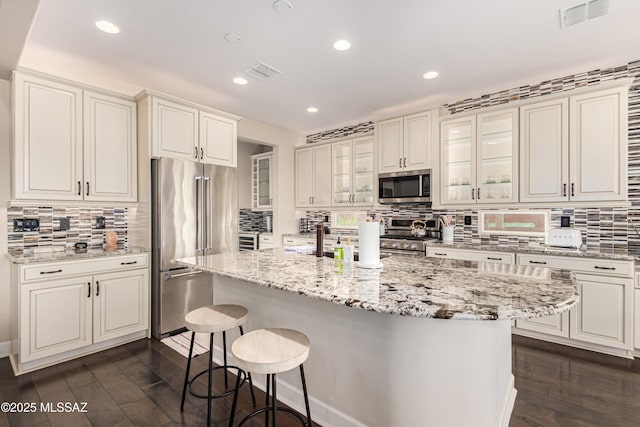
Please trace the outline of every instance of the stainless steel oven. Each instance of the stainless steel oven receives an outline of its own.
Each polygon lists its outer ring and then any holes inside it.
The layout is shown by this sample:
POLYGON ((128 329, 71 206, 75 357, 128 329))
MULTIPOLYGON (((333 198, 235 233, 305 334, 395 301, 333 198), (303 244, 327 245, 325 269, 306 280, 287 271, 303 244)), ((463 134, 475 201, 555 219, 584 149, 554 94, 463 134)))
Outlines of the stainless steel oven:
POLYGON ((408 172, 402 172, 384 173, 378 175, 379 183, 379 190, 378 199, 379 203, 431 203, 431 169, 408 172))

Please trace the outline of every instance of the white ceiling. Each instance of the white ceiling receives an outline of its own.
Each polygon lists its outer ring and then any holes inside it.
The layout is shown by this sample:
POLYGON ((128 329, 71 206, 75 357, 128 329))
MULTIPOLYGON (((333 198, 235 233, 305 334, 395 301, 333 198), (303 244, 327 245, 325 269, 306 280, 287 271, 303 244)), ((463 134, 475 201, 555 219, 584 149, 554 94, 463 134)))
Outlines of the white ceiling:
POLYGON ((640 16, 640 0, 616 0, 613 14, 561 30, 558 9, 578 2, 573 0, 401 0, 290 0, 294 7, 287 15, 275 12, 272 0, 42 0, 19 65, 93 84, 100 77, 132 95, 144 87, 157 90, 243 116, 306 133, 417 111, 422 108, 596 68, 621 65, 640 58, 637 29, 640 16), (260 59, 284 72, 264 82, 248 76, 249 84, 241 87, 230 81, 260 59), (108 35, 95 29, 95 20, 110 20, 121 28, 120 35, 108 35), (351 41, 353 47, 347 52, 335 52, 330 45, 342 37, 351 41), (237 32, 243 40, 233 45, 223 39, 226 32, 237 32), (437 69, 441 77, 428 81, 421 78, 423 72, 437 69), (308 106, 316 106, 320 111, 314 115, 306 112, 308 106))

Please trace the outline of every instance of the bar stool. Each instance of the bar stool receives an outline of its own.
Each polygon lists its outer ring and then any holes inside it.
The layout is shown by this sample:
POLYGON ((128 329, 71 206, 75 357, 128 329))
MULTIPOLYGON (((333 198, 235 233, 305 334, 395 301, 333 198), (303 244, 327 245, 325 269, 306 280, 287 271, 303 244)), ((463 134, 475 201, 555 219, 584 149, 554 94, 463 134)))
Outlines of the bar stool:
MULTIPOLYGON (((266 389, 266 406, 249 414, 239 423, 238 427, 242 426, 248 420, 261 413, 265 412, 265 426, 269 426, 269 411, 272 415, 272 425, 276 427, 276 411, 283 411, 293 415, 305 426, 312 426, 310 410, 303 365, 309 354, 310 342, 307 336, 300 332, 291 329, 269 328, 252 331, 235 340, 231 350, 237 364, 248 372, 267 374, 266 389), (297 412, 285 407, 277 407, 276 380, 276 374, 294 369, 299 366, 306 409, 307 423, 297 412), (271 390, 271 405, 269 404, 270 386, 271 390)), ((229 427, 233 426, 240 382, 238 377, 234 394, 229 427)))
POLYGON ((226 331, 239 326, 241 337, 244 333, 242 325, 247 321, 248 311, 245 307, 237 305, 214 305, 199 308, 188 313, 185 317, 187 329, 192 331, 189 354, 182 395, 180 410, 183 412, 187 388, 194 397, 208 399, 207 420, 207 426, 211 424, 211 403, 213 399, 227 396, 237 390, 228 390, 227 368, 236 369, 237 375, 236 388, 241 387, 248 377, 253 404, 255 407, 256 403, 251 375, 248 371, 244 371, 238 367, 227 364, 226 331), (189 381, 189 375, 196 332, 210 334, 209 347, 209 360, 208 368, 197 374, 189 381), (212 361, 214 333, 223 331, 223 354, 224 362, 223 366, 212 367, 212 361), (212 395, 212 376, 213 370, 224 369, 225 389, 223 393, 212 395), (199 377, 208 372, 208 391, 206 395, 197 393, 192 390, 192 384, 199 377))

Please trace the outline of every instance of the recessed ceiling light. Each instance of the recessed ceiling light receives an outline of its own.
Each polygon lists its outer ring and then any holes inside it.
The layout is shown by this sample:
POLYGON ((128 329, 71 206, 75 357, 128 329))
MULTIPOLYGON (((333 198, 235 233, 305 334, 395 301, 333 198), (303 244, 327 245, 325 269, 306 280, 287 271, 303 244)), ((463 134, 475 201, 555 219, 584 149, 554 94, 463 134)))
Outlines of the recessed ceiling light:
POLYGON ((224 36, 225 40, 229 42, 230 43, 236 43, 240 41, 241 39, 240 35, 236 33, 230 32, 232 33, 226 33, 224 36))
POLYGON ((318 108, 314 107, 308 107, 306 111, 310 113, 315 113, 319 111, 318 108))
POLYGON ((236 77, 232 79, 235 84, 242 85, 246 85, 248 82, 245 78, 241 77, 236 77))
POLYGON ((102 20, 95 22, 96 27, 102 31, 111 34, 118 34, 120 31, 119 27, 112 23, 108 21, 102 20))
POLYGON ((333 48, 338 51, 345 51, 351 48, 351 44, 349 41, 345 40, 338 40, 333 44, 333 48))
POLYGON ((278 12, 282 13, 286 13, 290 11, 293 7, 293 5, 290 1, 286 0, 277 0, 273 5, 274 9, 278 12))
POLYGON ((430 71, 423 74, 423 78, 426 79, 433 79, 437 77, 438 77, 439 73, 436 71, 430 71))

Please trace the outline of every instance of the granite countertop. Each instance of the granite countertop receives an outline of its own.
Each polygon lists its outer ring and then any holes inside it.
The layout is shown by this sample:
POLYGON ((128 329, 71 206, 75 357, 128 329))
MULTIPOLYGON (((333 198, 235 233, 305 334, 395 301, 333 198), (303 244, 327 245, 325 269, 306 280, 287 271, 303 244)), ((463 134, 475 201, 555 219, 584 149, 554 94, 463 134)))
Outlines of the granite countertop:
POLYGON ((426 241, 425 246, 430 247, 490 251, 507 252, 525 254, 533 254, 562 256, 605 259, 629 261, 635 261, 638 257, 624 253, 616 253, 611 250, 600 249, 598 250, 588 250, 565 248, 553 247, 544 245, 512 246, 487 245, 462 243, 444 244, 440 241, 426 241))
POLYGON ((112 250, 98 249, 90 249, 83 253, 77 253, 73 250, 41 252, 35 253, 32 251, 26 251, 20 254, 15 254, 7 253, 6 256, 12 263, 19 264, 24 264, 61 261, 68 261, 109 256, 118 256, 142 253, 148 253, 150 249, 141 247, 130 247, 128 248, 112 250))
POLYGON ((488 320, 538 317, 562 312, 574 306, 578 300, 577 289, 571 272, 536 267, 508 265, 394 255, 381 260, 384 265, 383 269, 363 269, 324 257, 318 258, 312 255, 287 253, 277 248, 268 250, 238 252, 178 259, 178 264, 244 281, 342 305, 383 313, 428 318, 488 320))

